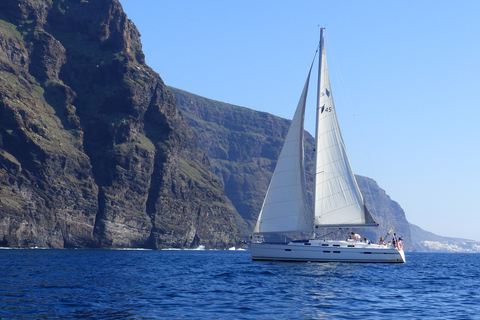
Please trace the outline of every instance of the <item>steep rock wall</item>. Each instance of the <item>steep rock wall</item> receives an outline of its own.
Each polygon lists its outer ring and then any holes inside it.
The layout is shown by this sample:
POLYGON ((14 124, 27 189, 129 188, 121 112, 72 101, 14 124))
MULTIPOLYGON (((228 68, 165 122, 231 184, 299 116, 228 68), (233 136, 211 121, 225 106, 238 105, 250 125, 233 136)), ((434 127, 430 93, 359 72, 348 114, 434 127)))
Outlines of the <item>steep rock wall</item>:
POLYGON ((201 150, 188 124, 176 109, 175 100, 159 76, 145 64, 138 31, 124 13, 118 0, 3 0, 0 4, 0 212, 0 245, 15 246, 79 247, 148 247, 152 248, 204 246, 222 248, 237 244, 242 239, 237 226, 241 220, 224 193, 221 183, 209 170, 209 160, 201 150))
MULTIPOLYGON (((182 110, 189 121, 199 141, 200 146, 210 158, 214 172, 222 179, 227 195, 248 225, 248 232, 252 232, 279 155, 291 121, 273 115, 208 99, 174 88, 170 88, 175 95, 178 108, 182 110)), ((403 210, 396 202, 391 200, 384 190, 380 188, 374 180, 357 175, 357 180, 367 205, 379 224, 379 228, 367 228, 354 230, 371 239, 377 241, 386 234, 393 224, 397 235, 405 237, 405 247, 409 250, 413 249, 410 240, 410 229, 403 210)), ((311 200, 313 191, 314 140, 310 134, 306 133, 306 176, 307 188, 311 200)), ((342 237, 347 236, 347 230, 339 230, 326 229, 318 231, 320 235, 334 233, 334 236, 342 237)))

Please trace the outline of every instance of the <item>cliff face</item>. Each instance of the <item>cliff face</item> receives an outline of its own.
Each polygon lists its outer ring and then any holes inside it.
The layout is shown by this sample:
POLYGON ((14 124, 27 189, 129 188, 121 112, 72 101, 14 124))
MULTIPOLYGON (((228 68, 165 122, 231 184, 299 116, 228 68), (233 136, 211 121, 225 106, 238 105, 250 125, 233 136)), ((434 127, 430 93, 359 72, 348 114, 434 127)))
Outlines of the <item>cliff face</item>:
MULTIPOLYGON (((227 195, 248 225, 248 232, 252 232, 279 155, 289 126, 290 121, 269 114, 208 99, 174 88, 169 88, 175 95, 178 108, 182 110, 189 121, 198 139, 200 146, 210 158, 214 172, 222 179, 227 195)), ((374 180, 357 175, 357 180, 367 205, 379 224, 379 228, 366 228, 362 230, 355 230, 370 239, 377 241, 386 234, 393 224, 397 235, 405 237, 405 249, 413 250, 410 240, 410 229, 403 210, 378 185, 374 180)), ((314 139, 307 132, 306 137, 306 182, 311 200, 313 191, 314 139)), ((341 237, 347 236, 347 230, 334 232, 341 237)), ((324 234, 336 231, 328 229, 321 232, 324 234)))
POLYGON ((203 98, 174 88, 170 88, 175 95, 178 107, 184 112, 197 136, 200 146, 210 158, 212 170, 222 181, 227 194, 239 213, 247 222, 249 231, 252 231, 268 185, 283 143, 283 138, 286 134, 288 129, 288 121, 271 115, 203 98))
POLYGON ((0 244, 6 246, 89 247, 194 247, 201 245, 220 248, 236 244, 240 237, 238 226, 241 220, 225 195, 220 182, 209 170, 209 160, 199 148, 195 137, 188 124, 176 109, 174 98, 157 74, 145 64, 138 31, 124 13, 118 0, 1 0, 0 8, 0 244))

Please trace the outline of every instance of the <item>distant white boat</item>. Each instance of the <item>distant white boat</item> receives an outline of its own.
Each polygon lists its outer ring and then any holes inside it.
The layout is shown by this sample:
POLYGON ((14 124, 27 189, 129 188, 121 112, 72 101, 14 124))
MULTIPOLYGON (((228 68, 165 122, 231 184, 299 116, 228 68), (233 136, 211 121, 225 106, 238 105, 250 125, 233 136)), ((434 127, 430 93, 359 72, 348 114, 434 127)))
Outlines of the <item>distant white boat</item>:
POLYGON ((313 63, 311 67, 298 105, 274 172, 255 227, 251 247, 252 260, 320 261, 325 262, 378 262, 401 263, 406 262, 401 241, 394 238, 395 244, 377 244, 361 242, 357 239, 341 240, 330 240, 317 238, 315 229, 331 227, 340 228, 378 226, 365 205, 363 197, 360 191, 350 165, 337 119, 328 72, 324 41, 324 28, 321 28, 318 75, 316 128, 314 206, 313 211, 307 202, 304 163, 304 118, 309 81, 313 63), (306 240, 282 241, 269 241, 272 235, 295 235, 308 234, 306 240))
POLYGON ((241 248, 231 247, 227 250, 232 251, 245 251, 245 249, 241 248))

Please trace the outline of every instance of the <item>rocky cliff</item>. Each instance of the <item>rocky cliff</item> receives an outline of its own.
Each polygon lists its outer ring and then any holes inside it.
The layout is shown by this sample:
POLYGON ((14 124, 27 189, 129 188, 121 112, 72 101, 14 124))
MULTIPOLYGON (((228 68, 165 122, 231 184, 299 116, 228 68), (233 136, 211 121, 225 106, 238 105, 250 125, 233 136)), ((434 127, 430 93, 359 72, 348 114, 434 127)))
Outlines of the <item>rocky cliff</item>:
MULTIPOLYGON (((290 121, 265 113, 209 99, 174 88, 169 88, 175 95, 178 107, 188 119, 198 139, 200 146, 211 159, 212 169, 218 176, 225 187, 227 195, 248 225, 247 233, 251 233, 258 214, 285 137, 290 121)), ((480 252, 480 243, 471 240, 450 238, 439 236, 408 223, 405 213, 399 204, 391 199, 385 191, 372 179, 357 175, 356 179, 369 209, 379 224, 379 228, 366 228, 362 230, 355 230, 368 238, 377 240, 381 236, 385 237, 391 226, 395 227, 393 231, 404 238, 405 250, 424 252, 480 252)), ((313 138, 306 132, 306 179, 311 199, 313 186, 313 138)), ((324 234, 332 232, 339 236, 346 235, 346 231, 324 230, 324 234)))
POLYGON ((243 223, 225 194, 220 180, 209 171, 209 159, 198 146, 197 141, 187 122, 177 111, 174 98, 159 76, 145 64, 138 31, 124 13, 118 0, 1 0, 0 8, 0 245, 29 247, 145 247, 152 248, 205 246, 220 248, 234 245, 241 239, 238 226, 243 223))
POLYGON ((196 135, 200 146, 210 158, 212 170, 221 180, 225 188, 227 195, 248 225, 249 233, 253 230, 266 191, 289 126, 290 121, 268 114, 208 99, 173 88, 169 88, 175 95, 178 108, 183 111, 196 135))
MULTIPOLYGON (((214 174, 218 175, 223 183, 227 195, 248 225, 248 232, 252 231, 262 205, 263 199, 289 127, 290 121, 273 115, 208 99, 174 88, 169 88, 175 95, 178 108, 183 111, 196 135, 200 146, 210 158, 214 174)), ((381 236, 385 237, 392 224, 397 235, 404 237, 406 250, 414 250, 413 245, 410 240, 410 228, 402 208, 385 193, 374 180, 357 175, 357 181, 364 197, 367 205, 379 224, 379 228, 368 228, 356 231, 370 239, 378 240, 381 236)), ((306 133, 306 180, 311 200, 313 191, 313 180, 314 140, 310 134, 306 133)), ((338 236, 346 236, 347 230, 335 231, 338 236)), ((325 234, 336 230, 324 230, 325 234)))

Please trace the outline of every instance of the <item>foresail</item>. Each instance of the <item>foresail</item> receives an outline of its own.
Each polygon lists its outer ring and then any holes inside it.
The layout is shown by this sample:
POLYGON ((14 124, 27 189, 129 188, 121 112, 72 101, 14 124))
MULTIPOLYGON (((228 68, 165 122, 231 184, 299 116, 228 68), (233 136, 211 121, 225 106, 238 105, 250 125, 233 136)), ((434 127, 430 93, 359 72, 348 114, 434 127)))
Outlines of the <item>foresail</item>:
POLYGON ((323 38, 323 30, 322 30, 320 63, 319 68, 319 82, 317 104, 316 153, 315 198, 315 226, 358 226, 377 225, 365 206, 364 201, 351 168, 337 119, 329 77, 323 38))
POLYGON ((266 195, 264 202, 253 233, 276 233, 299 232, 312 232, 313 228, 313 213, 307 203, 304 166, 304 120, 306 100, 310 76, 312 67, 310 70, 306 82, 293 119, 288 132, 266 195))

